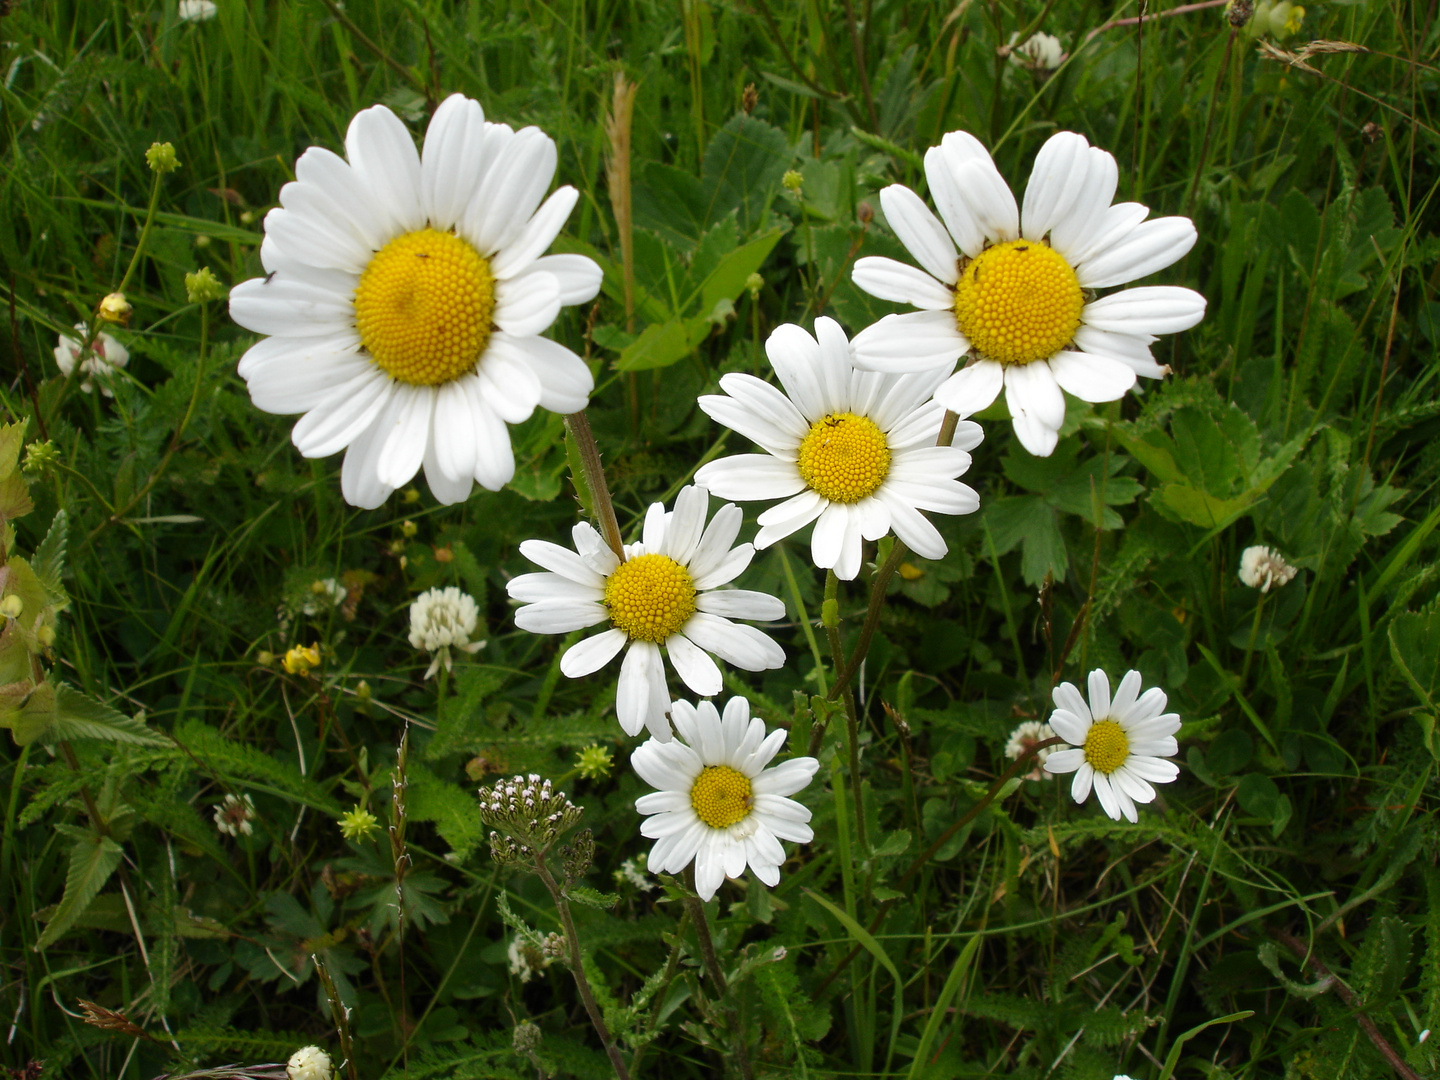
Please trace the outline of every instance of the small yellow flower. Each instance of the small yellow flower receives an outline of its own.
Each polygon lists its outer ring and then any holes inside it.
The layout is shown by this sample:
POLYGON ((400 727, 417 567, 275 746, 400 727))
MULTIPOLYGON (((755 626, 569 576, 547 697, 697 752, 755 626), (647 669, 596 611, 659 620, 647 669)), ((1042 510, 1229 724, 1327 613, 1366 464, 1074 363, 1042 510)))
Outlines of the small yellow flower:
POLYGON ((901 577, 907 581, 914 581, 924 576, 925 570, 917 566, 910 562, 906 561, 900 564, 898 571, 901 577))
POLYGON ((162 175, 177 170, 180 164, 175 149, 171 143, 163 143, 157 142, 152 144, 145 154, 147 163, 152 171, 162 175))
POLYGON ((104 321, 123 325, 127 325, 133 309, 122 292, 113 292, 104 297, 98 308, 98 315, 104 321))
POLYGON ((377 817, 361 806, 357 805, 354 809, 341 815, 339 822, 341 832, 343 837, 348 840, 362 840, 367 839, 378 830, 379 826, 377 817))
POLYGON ((612 753, 606 748, 598 745, 591 745, 581 750, 576 756, 576 767, 581 777, 590 780, 609 776, 613 763, 612 753))
POLYGON ((1305 7, 1297 5, 1292 5, 1289 9, 1284 25, 1285 33, 1290 34, 1297 33, 1301 28, 1305 13, 1305 7))
POLYGON ((321 662, 318 641, 310 647, 298 645, 288 650, 283 659, 283 667, 289 674, 307 675, 311 669, 318 666, 321 662))

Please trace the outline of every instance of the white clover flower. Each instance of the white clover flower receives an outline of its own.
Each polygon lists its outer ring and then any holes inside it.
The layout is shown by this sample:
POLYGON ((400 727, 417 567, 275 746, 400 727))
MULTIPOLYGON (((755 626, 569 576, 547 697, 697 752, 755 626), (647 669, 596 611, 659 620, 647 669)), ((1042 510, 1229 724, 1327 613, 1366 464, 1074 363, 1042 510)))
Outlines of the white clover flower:
MULTIPOLYGON (((99 381, 102 394, 107 397, 114 397, 109 383, 115 371, 126 366, 129 358, 128 350, 108 333, 100 332, 96 336, 87 358, 80 362, 81 390, 86 393, 92 393, 95 380, 99 381)), ((87 324, 82 322, 75 325, 78 338, 60 334, 53 353, 61 373, 68 378, 80 357, 82 344, 88 332, 87 324)))
POLYGON ((763 631, 730 621, 734 618, 769 622, 784 617, 784 605, 778 598, 756 591, 723 588, 747 568, 755 552, 749 543, 732 547, 744 517, 738 506, 726 503, 706 526, 710 492, 694 484, 681 490, 670 514, 660 502, 649 506, 640 544, 625 545, 623 563, 588 522, 575 525, 572 531, 575 551, 541 540, 525 540, 519 552, 550 572, 519 575, 508 583, 509 596, 523 604, 514 614, 517 627, 536 633, 562 634, 608 621, 610 628, 571 647, 561 658, 561 671, 572 679, 591 675, 625 649, 617 688, 616 713, 623 730, 633 737, 645 726, 661 742, 672 737, 666 715, 670 705, 661 646, 686 687, 704 697, 722 692, 722 672, 709 653, 742 670, 757 671, 782 667, 785 651, 763 631))
POLYGON ((413 647, 436 654, 424 678, 431 678, 443 663, 447 672, 452 670, 451 647, 472 655, 484 646, 486 642, 469 640, 476 630, 478 619, 478 608, 473 598, 455 586, 433 588, 419 595, 411 604, 409 641, 413 647))
POLYGON ((255 814, 253 801, 248 794, 238 796, 233 794, 226 794, 222 802, 214 807, 213 818, 219 833, 235 837, 242 835, 249 836, 253 834, 253 821, 255 814))
POLYGON ((374 509, 423 468, 433 495, 444 504, 464 500, 475 483, 499 491, 514 475, 514 457, 507 426, 528 419, 537 406, 568 414, 584 408, 594 384, 588 367, 574 352, 541 336, 564 306, 588 301, 599 291, 601 270, 580 254, 541 255, 558 234, 579 196, 572 186, 561 187, 542 203, 558 160, 554 142, 535 126, 520 130, 486 121, 479 103, 456 94, 435 111, 420 155, 403 123, 383 105, 365 109, 352 120, 345 140, 348 160, 313 146, 296 163, 297 180, 280 189, 281 207, 267 214, 260 259, 269 274, 232 289, 229 313, 243 327, 271 337, 250 348, 238 365, 256 407, 270 413, 305 413, 291 433, 300 454, 316 459, 347 449, 341 473, 342 494, 353 505, 374 509))
POLYGON ((527 983, 552 964, 554 960, 542 950, 527 943, 521 938, 517 936, 512 938, 507 949, 507 956, 510 973, 518 977, 522 983, 527 983))
POLYGON ((217 4, 212 0, 179 0, 177 7, 177 18, 183 22, 199 22, 211 19, 218 13, 217 4))
POLYGON ((1164 712, 1167 696, 1157 687, 1140 694, 1141 675, 1131 669, 1122 680, 1112 701, 1108 676, 1098 668, 1088 675, 1089 704, 1072 683, 1061 683, 1052 693, 1057 708, 1048 722, 1058 735, 1077 748, 1052 751, 1044 768, 1051 773, 1075 773, 1071 795, 1077 803, 1083 803, 1093 788, 1106 814, 1117 821, 1122 815, 1134 824, 1138 819, 1135 803, 1150 803, 1157 795, 1151 783, 1172 782, 1180 773, 1176 764, 1165 759, 1179 753, 1174 733, 1182 726, 1178 714, 1164 712))
POLYGON ((735 696, 726 704, 723 718, 711 702, 674 701, 671 714, 679 736, 666 742, 650 738, 632 754, 631 763, 638 775, 658 791, 639 797, 635 809, 647 816, 640 829, 643 836, 656 840, 646 863, 653 872, 678 873, 694 861, 696 891, 703 900, 712 898, 725 877, 739 877, 748 866, 765 885, 776 886, 785 856, 780 840, 807 843, 813 839, 810 810, 789 797, 806 786, 819 767, 813 757, 791 758, 772 768, 766 767, 786 742, 787 732, 778 729, 767 736, 763 719, 751 718, 747 699, 735 696))
POLYGON ((298 1050, 290 1057, 286 1067, 288 1080, 332 1080, 332 1063, 329 1054, 317 1046, 308 1046, 298 1050))
POLYGON ((1061 66, 1067 56, 1058 37, 1042 32, 1038 32, 1027 38, 1023 44, 1015 44, 1019 34, 1012 34, 1009 42, 1011 49, 1009 59, 1012 64, 1031 70, 1045 72, 1054 70, 1061 66))
POLYGON ((879 198, 890 226, 923 270, 881 256, 858 259, 852 274, 855 285, 883 299, 918 306, 922 311, 886 316, 853 339, 857 365, 884 372, 948 371, 961 356, 971 362, 936 389, 935 400, 965 416, 988 407, 1003 390, 1020 442, 1032 453, 1044 457, 1054 450, 1065 415, 1064 390, 1089 403, 1120 399, 1140 375, 1158 379, 1168 372, 1149 352, 1156 335, 1192 328, 1204 316, 1205 298, 1190 289, 1149 285, 1095 298, 1093 292, 1145 277, 1181 258, 1196 242, 1192 221, 1177 216, 1145 221, 1149 209, 1136 203, 1111 204, 1119 178, 1115 159, 1074 132, 1058 132, 1040 148, 1021 208, 979 140, 957 130, 926 152, 926 176, 944 225, 914 192, 900 184, 884 188, 879 198))
POLYGON ((315 580, 311 585, 308 595, 301 605, 302 613, 308 616, 315 616, 329 611, 340 606, 348 595, 348 590, 333 577, 315 580))
POLYGON ((1242 583, 1248 587, 1259 589, 1263 593, 1267 593, 1271 588, 1285 585, 1296 576, 1297 569, 1291 565, 1274 549, 1261 545, 1247 547, 1243 552, 1239 570, 1239 577, 1242 583))
POLYGON ((979 504, 977 493, 956 479, 970 467, 970 451, 984 438, 978 424, 961 420, 951 446, 936 446, 945 409, 930 398, 946 371, 891 376, 855 368, 851 344, 837 321, 823 317, 815 319, 815 338, 793 323, 780 326, 768 339, 765 347, 784 391, 746 373, 728 373, 719 380, 725 394, 700 396, 699 406, 715 420, 757 442, 766 453, 734 455, 705 464, 695 477, 722 498, 741 500, 785 499, 760 515, 756 546, 763 548, 815 521, 810 547, 815 565, 849 581, 857 576, 862 564, 862 540, 877 540, 892 531, 922 558, 940 559, 948 552, 946 543, 921 510, 952 514, 974 513, 979 504))
MULTIPOLYGON (((1011 734, 1004 749, 1005 756, 1012 760, 1018 759, 1026 750, 1038 743, 1054 737, 1056 733, 1048 724, 1036 721, 1025 721, 1018 725, 1011 734)), ((1048 747, 1037 751, 1032 758, 1033 768, 1024 778, 1037 781, 1049 778, 1043 770, 1044 763, 1054 751, 1056 747, 1048 747)))

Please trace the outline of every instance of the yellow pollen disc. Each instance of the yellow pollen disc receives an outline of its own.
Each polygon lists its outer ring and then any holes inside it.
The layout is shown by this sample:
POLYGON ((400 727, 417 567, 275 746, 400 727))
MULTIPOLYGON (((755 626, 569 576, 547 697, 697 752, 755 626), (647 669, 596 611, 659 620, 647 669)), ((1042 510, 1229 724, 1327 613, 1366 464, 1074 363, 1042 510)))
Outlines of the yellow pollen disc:
POLYGON ((398 236, 375 254, 361 275, 354 299, 356 323, 362 343, 377 365, 398 381, 416 385, 435 385, 451 381, 472 370, 494 329, 495 281, 487 262, 468 242, 450 233, 427 228, 398 236))
POLYGON ((752 805, 750 779, 729 766, 711 766, 704 769, 693 785, 690 794, 692 806, 700 820, 712 828, 721 829, 737 823, 749 815, 752 805))
POLYGON ((613 626, 624 631, 630 639, 661 643, 679 631, 696 610, 696 591, 688 571, 673 559, 659 554, 643 554, 630 559, 620 565, 607 579, 604 592, 604 603, 609 612, 613 626))
POLYGON ((1005 364, 1025 364, 1053 356, 1069 344, 1079 326, 1084 300, 1076 274, 1066 260, 1046 244, 1022 239, 990 247, 965 266, 956 285, 954 311, 959 329, 982 355, 1005 364))
POLYGON ((801 477, 809 487, 833 502, 856 503, 869 496, 882 484, 890 468, 891 456, 885 436, 872 420, 846 412, 826 415, 812 425, 799 447, 798 466, 801 477))
POLYGON ((1108 775, 1124 764, 1129 755, 1129 743, 1125 732, 1117 722, 1112 720, 1102 720, 1091 725, 1083 747, 1085 759, 1095 770, 1108 775))

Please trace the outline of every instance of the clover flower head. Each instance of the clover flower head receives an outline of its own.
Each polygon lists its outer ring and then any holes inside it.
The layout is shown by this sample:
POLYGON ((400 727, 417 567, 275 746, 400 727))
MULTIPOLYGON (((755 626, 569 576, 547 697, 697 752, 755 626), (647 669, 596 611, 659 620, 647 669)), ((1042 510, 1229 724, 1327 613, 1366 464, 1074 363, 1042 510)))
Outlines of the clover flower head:
POLYGON ((223 835, 234 837, 252 835, 255 812, 253 801, 248 794, 238 795, 232 793, 226 794, 221 803, 215 806, 213 816, 218 831, 223 835))
POLYGON ((1248 547, 1243 551, 1239 571, 1240 581, 1248 587, 1257 589, 1266 594, 1271 588, 1285 585, 1297 575, 1297 569, 1288 563, 1281 554, 1268 546, 1257 545, 1248 547))
POLYGON ((484 646, 486 642, 469 640, 476 631, 478 620, 478 608, 473 598, 456 587, 433 588, 419 595, 411 605, 409 641, 413 647, 436 654, 424 677, 428 679, 434 675, 442 664, 448 672, 452 670, 451 647, 472 655, 484 646))
POLYGON ((288 1080, 331 1080, 333 1073, 331 1058, 325 1051, 316 1046, 308 1046, 296 1051, 289 1059, 286 1068, 288 1080))
POLYGON ((81 391, 91 393, 97 379, 103 396, 114 397, 109 384, 114 372, 126 366, 129 358, 128 350, 108 333, 100 332, 96 336, 85 359, 81 360, 81 348, 89 327, 84 322, 74 325, 78 337, 61 334, 53 353, 61 373, 68 377, 78 364, 82 378, 81 391))

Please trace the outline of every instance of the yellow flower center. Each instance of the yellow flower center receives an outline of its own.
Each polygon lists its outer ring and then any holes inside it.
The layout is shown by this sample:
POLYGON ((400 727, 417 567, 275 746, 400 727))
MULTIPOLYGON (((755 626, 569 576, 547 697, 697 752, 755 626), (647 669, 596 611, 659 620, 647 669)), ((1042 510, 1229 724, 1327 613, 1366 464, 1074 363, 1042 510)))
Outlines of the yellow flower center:
POLYGON ((1079 326, 1084 300, 1076 274, 1065 259, 1044 243, 1021 239, 990 247, 965 266, 956 285, 954 311, 959 329, 982 355, 1005 364, 1025 364, 1053 356, 1069 344, 1079 326))
POLYGON ((747 777, 729 766, 711 766, 704 769, 693 785, 690 794, 692 806, 700 820, 712 828, 722 829, 741 821, 750 814, 752 806, 751 783, 747 777))
POLYGON ((378 366, 398 381, 414 385, 436 385, 454 380, 473 368, 494 329, 495 281, 487 262, 468 242, 450 233, 427 228, 396 237, 373 257, 361 275, 354 299, 357 327, 363 345, 378 366))
POLYGON ((798 466, 801 477, 809 487, 833 502, 856 503, 869 496, 882 484, 890 469, 891 455, 884 433, 870 419, 846 412, 826 415, 812 425, 799 447, 798 466))
POLYGON ((661 643, 680 630, 696 610, 696 590, 688 571, 673 559, 659 554, 643 554, 623 562, 607 579, 604 592, 604 603, 609 611, 613 626, 622 630, 633 640, 661 643))
POLYGON ((1122 727, 1114 720, 1103 720, 1094 723, 1090 728, 1083 747, 1085 759, 1095 770, 1108 775, 1124 764, 1129 755, 1129 741, 1122 727))

